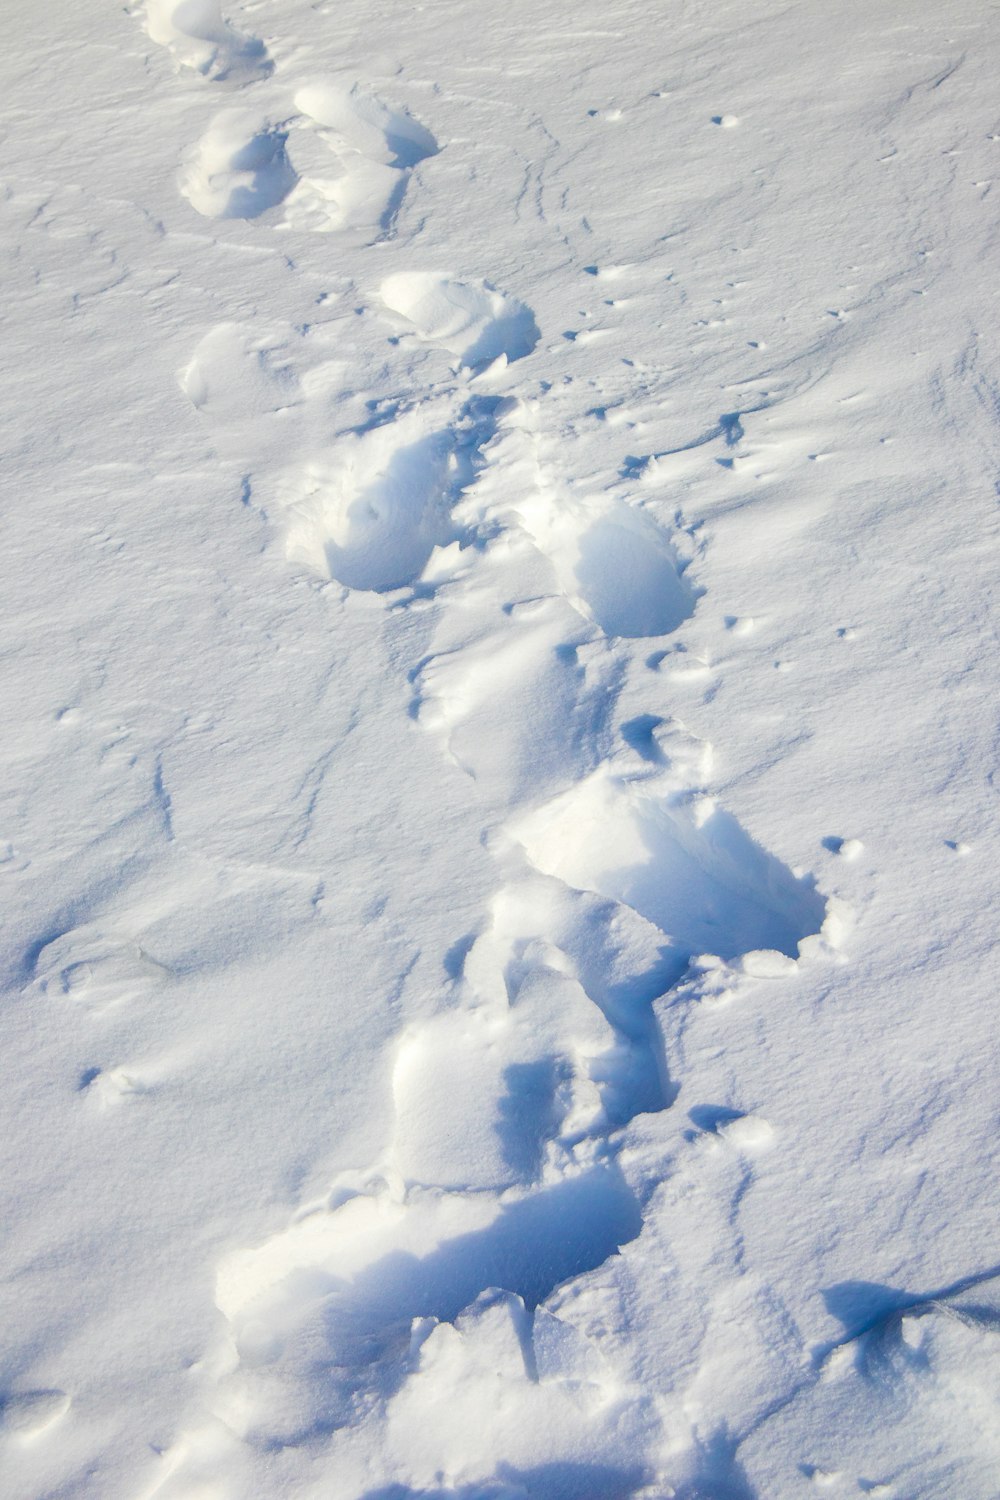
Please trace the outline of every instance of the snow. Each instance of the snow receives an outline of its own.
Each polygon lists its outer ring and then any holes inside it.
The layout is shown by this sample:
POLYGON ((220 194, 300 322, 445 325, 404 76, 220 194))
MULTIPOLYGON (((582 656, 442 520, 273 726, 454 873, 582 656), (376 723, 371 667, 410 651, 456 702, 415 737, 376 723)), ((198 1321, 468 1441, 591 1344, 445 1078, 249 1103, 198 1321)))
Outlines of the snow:
POLYGON ((4 887, 3 1361, 0 1365, 0 1489, 11 1500, 329 1500, 786 1500, 817 1494, 993 1500, 1000 1456, 996 993, 996 574, 1000 369, 994 346, 998 40, 978 4, 566 6, 158 0, 106 7, 53 4, 3 18, 4 496, 0 874, 4 887))

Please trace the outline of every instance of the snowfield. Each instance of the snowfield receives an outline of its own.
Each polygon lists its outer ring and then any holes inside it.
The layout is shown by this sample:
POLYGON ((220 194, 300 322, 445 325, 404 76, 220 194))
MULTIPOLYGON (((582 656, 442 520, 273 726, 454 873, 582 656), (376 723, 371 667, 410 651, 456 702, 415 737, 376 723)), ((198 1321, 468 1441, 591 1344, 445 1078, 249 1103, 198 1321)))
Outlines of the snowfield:
POLYGON ((647 1500, 996 1500, 1000 1487, 998 628, 1000 28, 983 0, 540 3, 134 0, 122 5, 52 3, 1 17, 4 306, 2 577, 3 1207, 0 1491, 6 1500, 647 1500))

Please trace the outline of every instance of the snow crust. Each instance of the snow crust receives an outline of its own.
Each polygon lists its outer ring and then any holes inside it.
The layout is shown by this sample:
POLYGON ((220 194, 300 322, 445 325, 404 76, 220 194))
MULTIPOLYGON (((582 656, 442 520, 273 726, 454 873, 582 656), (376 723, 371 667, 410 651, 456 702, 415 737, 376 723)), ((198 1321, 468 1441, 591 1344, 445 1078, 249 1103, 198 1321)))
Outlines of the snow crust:
POLYGON ((53 3, 2 17, 5 295, 2 804, 4 1121, 0 1487, 7 1500, 788 1500, 815 1495, 994 1500, 1000 1471, 996 986, 997 570, 1000 368, 995 339, 998 32, 982 4, 529 5, 142 0, 123 7, 53 3))

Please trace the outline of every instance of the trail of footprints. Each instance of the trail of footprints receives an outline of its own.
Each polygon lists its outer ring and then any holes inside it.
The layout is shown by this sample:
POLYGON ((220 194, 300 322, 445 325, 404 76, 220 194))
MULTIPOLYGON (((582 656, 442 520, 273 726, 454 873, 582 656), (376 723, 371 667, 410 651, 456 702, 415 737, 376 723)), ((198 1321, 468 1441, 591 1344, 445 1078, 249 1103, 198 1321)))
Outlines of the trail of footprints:
MULTIPOLYGON (((272 479, 284 513, 289 558, 348 589, 434 599, 432 650, 412 671, 414 716, 501 813, 489 834, 500 884, 435 1017, 400 1037, 392 1074, 396 1127, 380 1161, 345 1175, 270 1242, 229 1254, 218 1269, 217 1300, 228 1330, 203 1364, 210 1417, 166 1453, 153 1493, 166 1498, 239 1467, 241 1444, 272 1449, 335 1436, 347 1463, 364 1427, 381 1423, 387 1471, 488 1480, 498 1464, 540 1461, 524 1432, 547 1433, 546 1462, 655 1446, 656 1417, 571 1316, 544 1307, 556 1287, 599 1266, 642 1230, 642 1205, 616 1159, 617 1132, 638 1114, 666 1109, 675 1095, 653 1002, 699 971, 709 999, 740 969, 767 975, 793 966, 801 941, 822 928, 826 906, 814 887, 772 858, 703 792, 711 753, 679 724, 647 715, 608 731, 633 639, 642 655, 692 615, 700 595, 683 545, 625 492, 582 496, 568 489, 547 449, 544 406, 536 399, 489 395, 489 374, 531 354, 540 335, 530 308, 483 281, 421 271, 391 274, 381 282, 374 308, 399 352, 432 347, 451 357, 451 375, 272 479), (475 1474, 467 1450, 448 1456, 488 1389, 495 1430, 479 1437, 475 1474)), ((285 120, 240 103, 217 115, 182 167, 180 190, 199 214, 376 237, 389 229, 414 167, 439 149, 426 127, 359 90, 326 81, 298 90, 285 120)), ((281 335, 225 324, 205 335, 181 382, 226 447, 253 461, 254 426, 274 413, 301 410, 343 374, 337 359, 315 361, 302 379, 281 335)), ((182 67, 222 85, 259 86, 272 72, 266 48, 225 23, 214 0, 146 0, 146 29, 182 67)), ((129 985, 156 981, 138 947, 99 957, 101 1003, 113 1004, 121 966, 129 985)), ((84 959, 46 953, 46 982, 74 986, 84 959)))
MULTIPOLYGON (((267 108, 243 103, 221 109, 186 155, 177 180, 182 194, 198 213, 210 219, 255 219, 270 213, 276 228, 350 234, 364 242, 388 234, 402 202, 413 167, 439 151, 432 134, 404 110, 391 109, 370 94, 332 79, 319 79, 299 88, 290 99, 277 88, 265 89, 267 108)), ((217 88, 258 91, 274 74, 274 65, 263 42, 234 28, 224 18, 217 0, 146 0, 139 13, 150 39, 168 51, 179 73, 196 75, 217 88)))

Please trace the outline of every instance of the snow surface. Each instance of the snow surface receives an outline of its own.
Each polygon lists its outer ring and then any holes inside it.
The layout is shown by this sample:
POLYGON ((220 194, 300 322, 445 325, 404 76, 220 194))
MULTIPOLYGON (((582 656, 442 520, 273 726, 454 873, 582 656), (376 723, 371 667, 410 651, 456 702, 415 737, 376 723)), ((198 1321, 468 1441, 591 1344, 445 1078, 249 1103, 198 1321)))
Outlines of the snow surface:
POLYGON ((7 1500, 781 1500, 818 1494, 989 1500, 1000 1492, 1000 1285, 996 999, 998 882, 996 629, 1000 368, 996 344, 1000 31, 983 0, 546 3, 148 0, 123 6, 52 2, 0 16, 4 161, 0 240, 5 263, 2 818, 5 1095, 0 1490, 7 1500))

